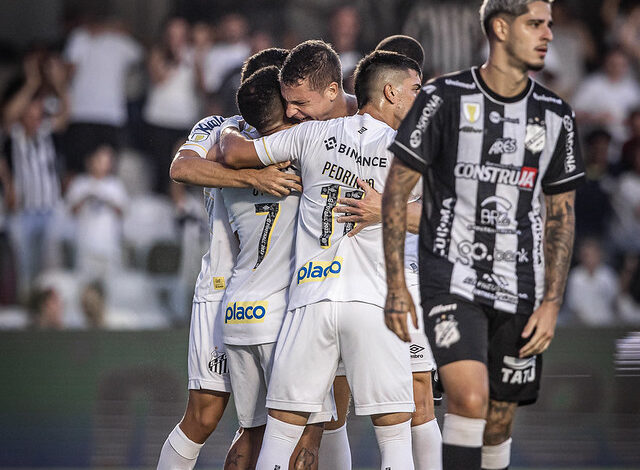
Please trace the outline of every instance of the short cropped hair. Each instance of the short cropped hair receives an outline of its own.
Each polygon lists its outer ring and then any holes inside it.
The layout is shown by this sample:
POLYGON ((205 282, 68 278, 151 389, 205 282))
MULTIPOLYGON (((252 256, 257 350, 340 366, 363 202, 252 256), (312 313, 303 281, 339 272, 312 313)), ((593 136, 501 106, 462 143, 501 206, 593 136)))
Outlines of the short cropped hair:
MULTIPOLYGON (((482 27, 484 32, 487 37, 492 33, 491 28, 491 20, 497 15, 503 13, 515 17, 528 13, 528 5, 538 0, 484 0, 480 8, 480 18, 482 27)), ((555 0, 542 0, 550 4, 555 0)))
POLYGON ((289 52, 287 49, 271 47, 258 52, 249 57, 243 64, 241 72, 241 82, 243 82, 259 69, 269 66, 275 66, 279 69, 281 68, 289 52))
POLYGON ((309 40, 300 44, 291 50, 281 69, 280 76, 281 83, 289 86, 296 85, 307 78, 310 88, 315 91, 321 91, 335 81, 342 90, 342 73, 340 60, 337 54, 330 44, 324 42, 319 40, 309 40))
POLYGON ((394 52, 407 56, 417 62, 421 69, 424 67, 425 53, 422 45, 415 39, 406 35, 393 35, 384 39, 376 46, 375 50, 394 52))
POLYGON ((414 70, 419 76, 421 72, 418 63, 414 60, 404 55, 395 52, 379 51, 374 51, 361 59, 354 71, 355 93, 359 110, 370 101, 373 95, 378 90, 372 89, 376 85, 375 81, 379 78, 381 74, 391 70, 399 71, 414 70))
POLYGON ((284 114, 284 104, 280 93, 279 74, 279 69, 275 66, 268 66, 260 69, 255 72, 241 84, 237 92, 237 103, 239 111, 246 122, 261 132, 266 129, 269 124, 273 122, 278 113, 284 114))

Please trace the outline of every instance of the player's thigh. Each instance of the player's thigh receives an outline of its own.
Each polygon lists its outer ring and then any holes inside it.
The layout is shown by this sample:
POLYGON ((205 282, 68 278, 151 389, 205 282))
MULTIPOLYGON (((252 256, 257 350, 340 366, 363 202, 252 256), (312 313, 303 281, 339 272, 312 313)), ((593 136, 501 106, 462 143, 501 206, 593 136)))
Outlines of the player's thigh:
POLYGON ((268 401, 270 408, 284 410, 317 412, 322 411, 335 376, 339 355, 335 321, 335 312, 330 302, 318 302, 287 313, 278 339, 273 368, 269 384, 268 401))
POLYGON ((521 337, 522 331, 528 320, 528 316, 497 311, 492 309, 489 313, 489 341, 488 364, 490 380, 490 399, 502 402, 513 402, 523 405, 534 403, 537 399, 540 386, 542 366, 542 354, 525 358, 519 358, 519 351, 529 339, 521 337))
POLYGON ((344 363, 354 402, 356 413, 364 415, 403 412, 412 412, 414 407, 412 388, 412 379, 408 348, 409 344, 402 341, 385 326, 383 309, 375 305, 359 302, 343 302, 338 304, 340 309, 338 317, 341 355, 344 363))
POLYGON ((227 345, 227 351, 231 375, 231 381, 239 424, 244 428, 252 428, 265 425, 267 418, 266 401, 267 383, 275 347, 275 343, 266 343, 268 344, 241 346, 235 345, 227 345))
POLYGON ((231 392, 231 386, 226 351, 222 336, 222 326, 220 320, 220 302, 198 302, 192 304, 192 309, 188 351, 188 388, 194 390, 206 390, 222 392, 231 392))

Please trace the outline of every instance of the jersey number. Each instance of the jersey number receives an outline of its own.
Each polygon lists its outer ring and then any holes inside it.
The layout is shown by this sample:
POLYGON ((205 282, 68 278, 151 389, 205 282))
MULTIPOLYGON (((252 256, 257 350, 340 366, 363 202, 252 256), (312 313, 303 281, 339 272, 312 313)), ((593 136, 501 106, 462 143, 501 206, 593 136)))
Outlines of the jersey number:
POLYGON ((257 261, 253 269, 255 270, 263 260, 269 249, 271 234, 279 216, 280 208, 280 203, 259 203, 255 205, 255 211, 256 215, 266 215, 265 222, 258 246, 258 254, 257 261))
MULTIPOLYGON (((321 188, 321 196, 327 200, 322 213, 322 231, 319 239, 321 247, 326 248, 331 247, 331 238, 333 231, 333 222, 334 218, 333 209, 337 204, 338 199, 340 198, 341 188, 338 184, 332 184, 321 188)), ((348 198, 362 199, 364 192, 359 190, 352 190, 347 192, 343 195, 348 198)), ((344 226, 343 234, 345 235, 355 227, 355 222, 346 222, 344 226)))

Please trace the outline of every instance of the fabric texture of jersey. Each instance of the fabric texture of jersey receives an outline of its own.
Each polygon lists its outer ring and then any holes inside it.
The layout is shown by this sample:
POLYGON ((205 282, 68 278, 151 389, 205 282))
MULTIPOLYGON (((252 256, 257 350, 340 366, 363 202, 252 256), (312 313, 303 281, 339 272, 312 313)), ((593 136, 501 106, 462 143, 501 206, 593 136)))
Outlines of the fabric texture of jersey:
MULTIPOLYGON (((202 302, 221 301, 224 295, 226 284, 235 263, 239 247, 228 220, 228 216, 220 196, 220 190, 216 188, 204 188, 204 205, 209 218, 210 240, 209 249, 202 258, 200 273, 196 282, 194 293, 194 302, 202 302)), ((178 150, 191 150, 195 152, 202 158, 206 158, 208 151, 218 142, 220 132, 219 127, 225 119, 220 116, 209 116, 199 121, 192 129, 187 141, 178 150)))
POLYGON ((239 345, 252 345, 276 341, 282 324, 288 301, 288 292, 293 269, 295 232, 300 195, 296 192, 281 198, 265 194, 252 189, 238 188, 225 188, 222 192, 232 230, 237 233, 240 243, 240 248, 233 271, 228 283, 224 298, 223 334, 225 343, 239 345))
POLYGON ((363 198, 364 193, 357 185, 356 178, 364 180, 377 191, 382 193, 392 156, 387 149, 396 132, 384 123, 364 114, 324 121, 310 121, 257 140, 253 143, 261 160, 265 165, 290 160, 299 164, 304 189, 300 202, 295 252, 296 256, 295 268, 290 291, 289 310, 324 300, 339 301, 363 301, 382 307, 385 302, 386 286, 381 223, 366 227, 355 237, 344 236, 353 228, 353 223, 339 223, 333 209, 341 197, 363 198))
POLYGON ((400 127, 390 150, 407 165, 423 174, 424 190, 432 203, 430 212, 425 204, 420 230, 420 255, 421 289, 423 299, 441 294, 452 293, 506 312, 530 314, 542 299, 544 287, 543 237, 544 233, 544 196, 574 190, 584 176, 583 165, 579 149, 574 112, 565 102, 532 79, 520 95, 507 99, 494 94, 483 82, 477 68, 439 78, 423 87, 412 108, 400 127))

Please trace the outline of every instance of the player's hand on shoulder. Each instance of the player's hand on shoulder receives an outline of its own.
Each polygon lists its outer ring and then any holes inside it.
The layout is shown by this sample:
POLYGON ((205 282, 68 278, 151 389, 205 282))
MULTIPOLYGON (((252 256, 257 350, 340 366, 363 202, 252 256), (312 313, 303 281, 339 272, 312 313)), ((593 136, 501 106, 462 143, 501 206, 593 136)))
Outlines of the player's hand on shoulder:
POLYGON ((345 215, 339 216, 336 220, 340 223, 347 223, 352 222, 356 224, 354 228, 348 233, 349 238, 360 232, 365 227, 381 222, 382 218, 381 212, 382 210, 382 195, 372 187, 365 181, 358 178, 357 183, 363 189, 364 193, 362 198, 344 197, 338 199, 338 205, 334 208, 334 212, 345 215))
POLYGON ((288 195, 293 191, 302 192, 302 182, 300 176, 292 173, 282 171, 290 166, 292 162, 284 162, 269 166, 259 170, 254 184, 254 188, 259 191, 278 197, 283 197, 288 195))
POLYGON ((407 313, 411 314, 412 321, 415 327, 418 327, 417 317, 412 297, 406 287, 402 288, 390 289, 387 295, 384 313, 386 326, 403 341, 410 342, 411 338, 409 333, 407 321, 407 313))

